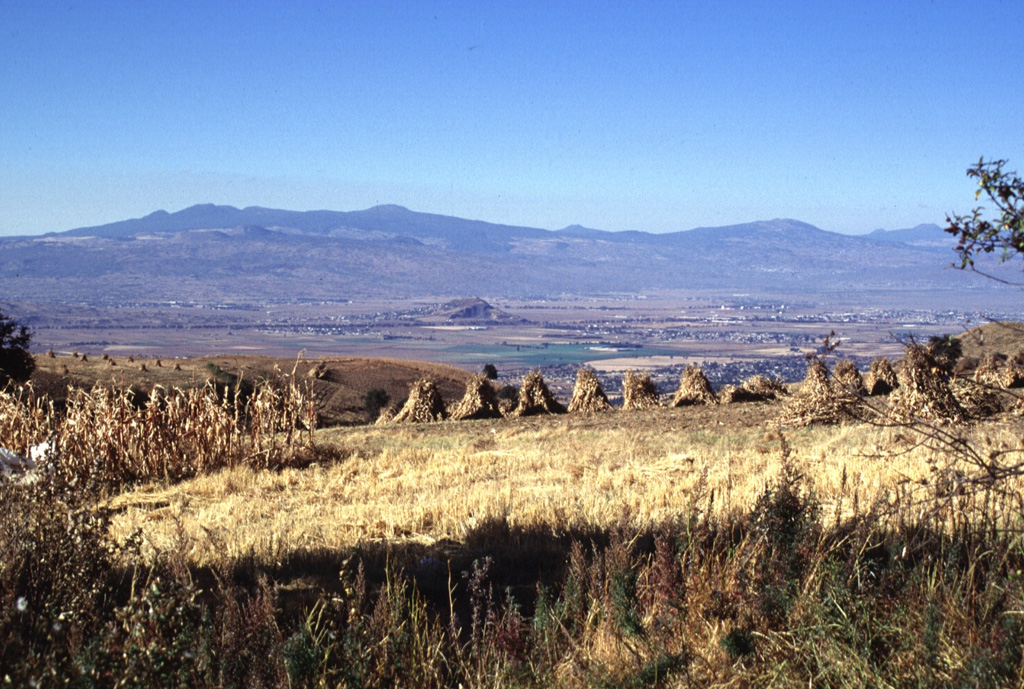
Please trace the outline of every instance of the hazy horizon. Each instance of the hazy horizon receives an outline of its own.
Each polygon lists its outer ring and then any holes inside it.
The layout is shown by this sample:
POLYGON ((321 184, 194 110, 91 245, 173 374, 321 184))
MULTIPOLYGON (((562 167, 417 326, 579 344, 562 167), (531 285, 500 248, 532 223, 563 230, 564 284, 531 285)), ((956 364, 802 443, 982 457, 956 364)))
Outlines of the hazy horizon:
POLYGON ((1024 144, 1019 135, 1024 102, 1003 98, 1012 75, 989 66, 1015 64, 1020 41, 991 39, 1024 22, 1024 4, 989 0, 964 6, 919 2, 868 2, 842 7, 803 2, 603 6, 527 2, 499 8, 467 4, 212 5, 192 2, 163 6, 125 2, 70 7, 52 2, 0 4, 0 26, 4 26, 0 84, 7 96, 0 120, 0 236, 35 235, 115 222, 204 203, 302 210, 358 210, 384 204, 493 223, 557 229, 576 224, 609 231, 667 232, 789 217, 844 235, 942 222, 948 213, 967 213, 975 204, 965 170, 980 158, 1008 158, 1010 169, 1024 169, 1024 144))
MULTIPOLYGON (((171 215, 194 208, 207 206, 232 208, 241 211, 251 208, 301 213, 310 212, 356 212, 370 210, 376 207, 343 209, 323 208, 300 209, 290 208, 272 208, 258 204, 251 204, 240 206, 204 202, 177 209, 171 210, 160 208, 141 216, 56 230, 29 235, 5 235, 9 237, 34 237, 54 233, 59 234, 70 231, 104 226, 120 222, 141 220, 153 214, 164 213, 171 215)), ((484 218, 468 218, 439 213, 439 215, 495 225, 515 226, 552 231, 557 231, 575 227, 611 232, 627 232, 631 231, 648 232, 647 230, 609 230, 605 228, 584 226, 579 223, 572 223, 563 227, 543 227, 533 224, 515 224, 497 222, 484 218)), ((741 225, 782 220, 805 222, 798 218, 757 218, 729 225, 706 225, 682 228, 660 232, 649 232, 653 234, 665 234, 673 232, 684 232, 692 230, 741 225)), ((920 222, 907 227, 891 228, 873 228, 850 232, 837 232, 851 236, 861 236, 880 230, 888 231, 912 229, 920 226, 933 225, 941 228, 941 223, 920 222)), ((400 204, 389 203, 378 206, 394 206, 403 208, 413 213, 430 213, 400 204)), ((826 231, 835 232, 827 228, 818 228, 826 231)))

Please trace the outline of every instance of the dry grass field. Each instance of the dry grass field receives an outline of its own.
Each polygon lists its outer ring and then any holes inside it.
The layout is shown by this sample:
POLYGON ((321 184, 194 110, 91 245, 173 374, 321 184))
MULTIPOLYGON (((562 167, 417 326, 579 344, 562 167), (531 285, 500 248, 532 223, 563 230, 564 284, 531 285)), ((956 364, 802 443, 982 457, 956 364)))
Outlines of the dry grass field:
MULTIPOLYGON (((119 540, 140 533, 145 551, 155 555, 186 546, 190 565, 214 566, 246 556, 272 564, 302 551, 345 549, 369 542, 441 547, 445 551, 465 546, 465 539, 478 525, 498 522, 514 530, 568 533, 622 526, 641 531, 697 513, 725 519, 747 513, 782 472, 782 437, 792 451, 787 461, 828 515, 845 520, 922 486, 933 475, 937 457, 905 431, 860 424, 779 430, 773 421, 781 405, 758 403, 704 408, 606 412, 600 414, 334 429, 319 432, 316 442, 325 456, 339 458, 323 464, 271 472, 242 467, 172 485, 144 485, 113 497, 106 505, 116 512, 112 532, 119 540)), ((1020 446, 1019 423, 1004 420, 974 430, 985 450, 1020 446)))
POLYGON ((907 392, 916 374, 932 386, 947 384, 928 368, 900 370, 905 391, 876 399, 851 395, 833 417, 813 414, 819 398, 798 390, 777 400, 696 405, 478 420, 315 427, 331 397, 316 390, 324 382, 358 402, 361 390, 432 376, 450 387, 443 396, 451 407, 471 374, 430 364, 375 360, 275 361, 256 357, 110 363, 40 357, 40 383, 66 395, 59 406, 23 391, 0 398, 0 429, 18 452, 49 436, 68 454, 39 481, 0 485, 0 661, 14 684, 71 682, 90 686, 669 686, 1015 686, 1024 679, 1024 495, 1019 391, 1007 390, 952 421, 929 416, 927 388, 907 392), (244 399, 204 382, 227 371, 261 383, 244 399), (86 381, 147 391, 144 404, 123 391, 67 392, 86 381), (131 363, 136 373, 119 380, 107 376, 131 363))

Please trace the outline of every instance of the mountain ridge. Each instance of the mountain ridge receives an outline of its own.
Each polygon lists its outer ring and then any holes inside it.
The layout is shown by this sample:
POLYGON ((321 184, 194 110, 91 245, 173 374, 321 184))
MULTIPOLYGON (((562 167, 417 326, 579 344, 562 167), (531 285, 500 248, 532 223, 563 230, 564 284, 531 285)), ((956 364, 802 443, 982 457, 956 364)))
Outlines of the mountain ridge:
POLYGON ((156 211, 141 218, 28 238, 0 238, 0 289, 9 299, 24 298, 106 301, 187 301, 198 297, 211 301, 257 302, 391 296, 455 297, 470 294, 533 298, 555 295, 636 294, 656 290, 740 290, 753 293, 848 293, 852 290, 895 291, 949 289, 967 278, 945 270, 953 261, 952 243, 913 245, 890 240, 894 236, 846 235, 830 232, 798 220, 784 218, 658 234, 637 231, 611 232, 574 225, 556 231, 417 212, 392 204, 356 211, 301 211, 199 204, 176 212, 156 211))
POLYGON ((557 230, 507 224, 415 211, 396 204, 383 204, 356 211, 317 210, 299 211, 253 206, 240 208, 203 202, 172 213, 161 209, 139 218, 48 233, 42 236, 101 237, 119 239, 136 237, 144 233, 167 234, 199 230, 224 230, 242 227, 260 227, 270 230, 288 230, 320 235, 347 229, 382 231, 419 238, 435 236, 442 230, 454 239, 467 240, 475 246, 484 238, 486 244, 506 244, 505 240, 523 237, 536 238, 555 237, 599 240, 615 242, 672 242, 684 236, 688 239, 713 235, 718 239, 743 234, 778 234, 784 231, 811 233, 817 236, 853 237, 882 241, 907 243, 935 237, 940 228, 933 224, 922 224, 910 229, 888 231, 880 229, 861 235, 849 235, 832 232, 792 218, 779 218, 720 226, 704 226, 664 233, 653 233, 640 230, 609 231, 574 224, 557 230))

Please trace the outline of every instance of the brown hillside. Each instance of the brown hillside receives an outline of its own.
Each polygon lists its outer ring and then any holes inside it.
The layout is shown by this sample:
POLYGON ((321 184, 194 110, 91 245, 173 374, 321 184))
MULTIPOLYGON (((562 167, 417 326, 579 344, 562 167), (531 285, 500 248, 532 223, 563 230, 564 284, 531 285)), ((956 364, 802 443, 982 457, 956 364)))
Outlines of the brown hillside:
POLYGON ((404 401, 413 383, 425 375, 433 376, 445 401, 459 401, 472 373, 448 365, 404 360, 348 357, 343 358, 293 359, 251 355, 175 359, 114 357, 114 365, 98 356, 89 356, 86 361, 72 356, 36 357, 37 369, 31 380, 36 387, 56 397, 64 397, 68 386, 90 388, 97 384, 125 387, 132 386, 146 392, 158 385, 165 387, 194 387, 211 379, 210 363, 227 373, 249 380, 274 377, 275 373, 291 375, 293 369, 300 380, 310 381, 324 426, 365 422, 364 396, 371 389, 380 388, 386 391, 393 405, 404 401))
POLYGON ((1011 321, 992 321, 955 336, 961 343, 963 351, 963 358, 981 361, 987 354, 996 354, 1011 358, 1015 355, 1024 351, 1024 323, 1011 321))

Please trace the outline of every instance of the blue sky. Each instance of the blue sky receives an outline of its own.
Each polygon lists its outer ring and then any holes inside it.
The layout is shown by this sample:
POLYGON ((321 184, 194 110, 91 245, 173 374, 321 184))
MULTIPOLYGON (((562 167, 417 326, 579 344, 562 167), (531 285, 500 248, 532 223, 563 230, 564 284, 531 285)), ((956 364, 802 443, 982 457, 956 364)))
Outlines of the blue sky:
POLYGON ((99 224, 202 203, 351 211, 392 202, 422 211, 554 229, 575 223, 602 229, 662 232, 790 216, 832 231, 857 232, 942 221, 948 212, 966 212, 975 202, 965 169, 981 156, 1009 158, 1010 168, 1024 171, 1024 99, 1022 92, 1024 5, 1020 0, 959 2, 666 2, 662 3, 448 2, 233 3, 229 2, 0 2, 0 234, 33 234, 99 224))

